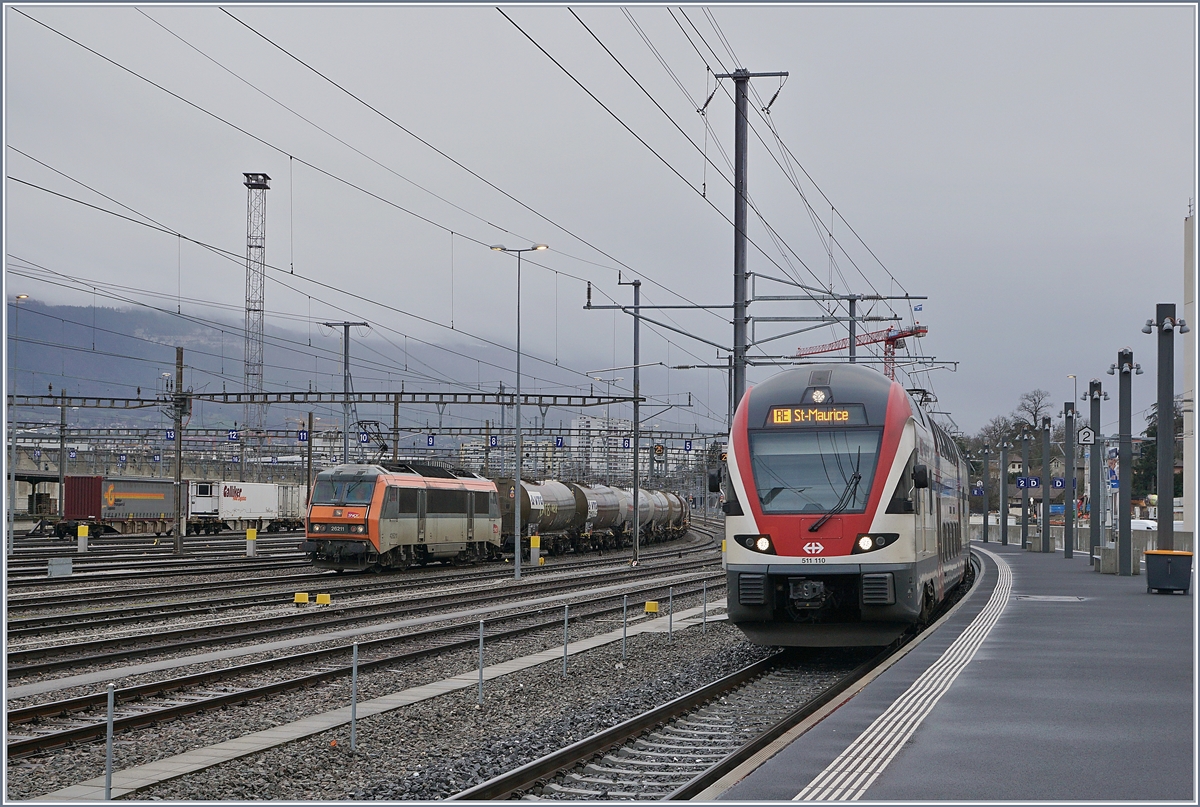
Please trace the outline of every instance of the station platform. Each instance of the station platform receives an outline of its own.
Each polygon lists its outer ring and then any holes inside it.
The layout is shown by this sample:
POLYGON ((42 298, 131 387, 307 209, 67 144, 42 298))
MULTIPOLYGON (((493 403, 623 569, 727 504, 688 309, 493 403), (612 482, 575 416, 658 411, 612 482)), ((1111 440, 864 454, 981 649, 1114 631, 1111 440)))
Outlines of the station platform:
POLYGON ((1188 593, 1148 594, 1145 575, 1122 577, 1095 572, 1085 551, 1071 558, 1022 551, 1019 545, 971 544, 983 567, 979 585, 932 632, 868 683, 784 737, 698 799, 719 801, 810 800, 914 802, 919 801, 1176 801, 1196 804, 1195 587, 1188 593))

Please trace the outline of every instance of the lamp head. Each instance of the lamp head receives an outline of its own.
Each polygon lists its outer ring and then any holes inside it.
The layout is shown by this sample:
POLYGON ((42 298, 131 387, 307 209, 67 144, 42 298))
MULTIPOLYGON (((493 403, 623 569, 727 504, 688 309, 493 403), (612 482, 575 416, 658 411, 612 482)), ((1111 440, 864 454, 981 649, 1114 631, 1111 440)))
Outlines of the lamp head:
POLYGON ((533 250, 538 251, 547 250, 549 247, 545 244, 534 244, 532 247, 533 250))
POLYGON ((16 295, 16 300, 21 300, 28 299, 28 295, 26 294, 20 294, 16 295))
POLYGON ((494 251, 508 251, 504 245, 490 245, 490 249, 494 251))
POLYGON ((1151 319, 1147 319, 1145 325, 1141 328, 1142 332, 1148 334, 1152 333, 1155 322, 1151 319))
POLYGON ((1179 334, 1185 334, 1190 332, 1190 329, 1185 320, 1181 318, 1178 320, 1179 330, 1179 334))

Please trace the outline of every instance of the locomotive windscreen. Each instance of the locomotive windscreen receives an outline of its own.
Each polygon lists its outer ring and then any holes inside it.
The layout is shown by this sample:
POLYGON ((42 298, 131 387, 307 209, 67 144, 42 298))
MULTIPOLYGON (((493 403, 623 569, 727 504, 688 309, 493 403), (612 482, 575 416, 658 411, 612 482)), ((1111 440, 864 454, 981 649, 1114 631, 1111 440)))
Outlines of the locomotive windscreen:
POLYGON ((373 495, 375 484, 375 477, 363 478, 359 477, 343 478, 332 477, 323 479, 319 477, 314 486, 311 503, 319 505, 369 504, 373 495))
POLYGON ((764 513, 824 513, 839 505, 844 496, 847 501, 837 508, 843 512, 862 512, 866 506, 878 458, 882 429, 820 429, 808 431, 750 431, 749 442, 755 486, 764 513), (853 478, 856 471, 860 478, 855 482, 853 478))

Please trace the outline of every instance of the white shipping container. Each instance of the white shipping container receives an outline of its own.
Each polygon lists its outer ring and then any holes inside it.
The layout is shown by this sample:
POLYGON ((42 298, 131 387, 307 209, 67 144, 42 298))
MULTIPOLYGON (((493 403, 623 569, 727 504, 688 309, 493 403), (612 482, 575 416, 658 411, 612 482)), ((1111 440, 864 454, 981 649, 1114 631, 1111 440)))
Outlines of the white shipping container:
POLYGON ((306 517, 305 502, 305 486, 298 484, 278 484, 278 519, 302 519, 306 517))
POLYGON ((273 519, 277 516, 279 505, 277 485, 269 483, 222 482, 218 485, 220 490, 219 509, 219 516, 222 520, 251 519, 273 519))

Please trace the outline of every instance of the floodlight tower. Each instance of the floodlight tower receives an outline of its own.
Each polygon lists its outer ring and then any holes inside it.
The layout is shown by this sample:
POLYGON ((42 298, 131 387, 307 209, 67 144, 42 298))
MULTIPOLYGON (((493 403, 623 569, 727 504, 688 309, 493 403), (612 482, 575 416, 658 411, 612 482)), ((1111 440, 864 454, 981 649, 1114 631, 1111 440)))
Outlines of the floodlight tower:
MULTIPOLYGON (((264 173, 244 173, 244 183, 248 190, 246 258, 245 336, 244 369, 244 391, 253 395, 263 393, 263 324, 265 281, 265 246, 266 192, 269 188, 270 177, 264 173)), ((265 423, 265 404, 251 400, 245 403, 243 419, 244 432, 253 448, 252 455, 257 479, 261 469, 261 448, 265 423)))

